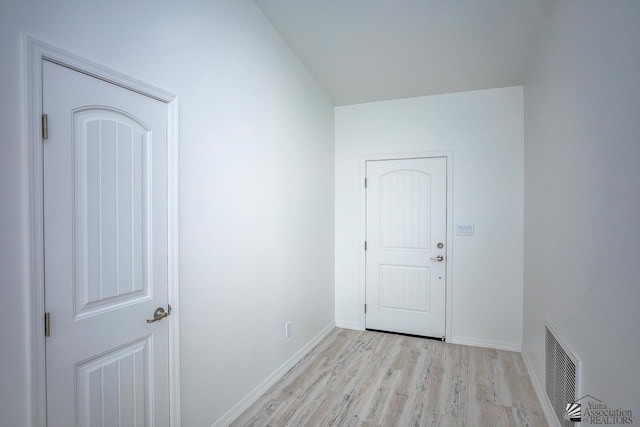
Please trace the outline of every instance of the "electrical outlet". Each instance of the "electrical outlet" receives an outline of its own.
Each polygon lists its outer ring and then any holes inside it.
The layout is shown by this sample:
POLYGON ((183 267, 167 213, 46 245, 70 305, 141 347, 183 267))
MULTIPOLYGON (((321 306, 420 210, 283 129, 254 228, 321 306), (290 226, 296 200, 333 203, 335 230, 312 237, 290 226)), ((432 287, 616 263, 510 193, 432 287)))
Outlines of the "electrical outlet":
POLYGON ((292 326, 291 321, 289 321, 285 323, 285 338, 289 338, 290 337, 292 333, 292 329, 291 328, 292 326))

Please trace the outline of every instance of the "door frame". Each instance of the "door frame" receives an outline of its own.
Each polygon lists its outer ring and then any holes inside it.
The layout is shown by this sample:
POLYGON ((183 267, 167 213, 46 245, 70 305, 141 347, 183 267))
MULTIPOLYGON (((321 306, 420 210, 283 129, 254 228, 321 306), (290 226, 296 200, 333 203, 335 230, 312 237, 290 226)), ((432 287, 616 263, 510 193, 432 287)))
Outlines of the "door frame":
POLYGON ((41 135, 42 99, 42 63, 46 60, 160 101, 166 104, 167 117, 168 181, 168 297, 173 311, 169 320, 169 368, 170 426, 180 427, 180 364, 179 341, 179 289, 178 186, 178 145, 178 96, 56 47, 24 34, 25 110, 25 126, 28 193, 28 240, 29 279, 30 285, 28 314, 30 343, 30 389, 32 425, 46 427, 46 361, 44 327, 45 302, 44 297, 44 270, 43 141, 41 135))
MULTIPOLYGON (((447 189, 446 206, 446 229, 447 243, 446 247, 445 302, 445 340, 451 343, 452 337, 453 277, 453 150, 442 150, 440 151, 382 154, 373 154, 361 156, 360 163, 360 241, 364 242, 366 238, 366 190, 364 183, 366 176, 366 167, 367 161, 382 160, 401 160, 425 158, 445 158, 447 167, 446 178, 447 189)), ((364 311, 364 306, 366 302, 366 252, 362 244, 360 252, 360 278, 359 282, 360 314, 360 329, 364 330, 366 326, 366 315, 364 311)))

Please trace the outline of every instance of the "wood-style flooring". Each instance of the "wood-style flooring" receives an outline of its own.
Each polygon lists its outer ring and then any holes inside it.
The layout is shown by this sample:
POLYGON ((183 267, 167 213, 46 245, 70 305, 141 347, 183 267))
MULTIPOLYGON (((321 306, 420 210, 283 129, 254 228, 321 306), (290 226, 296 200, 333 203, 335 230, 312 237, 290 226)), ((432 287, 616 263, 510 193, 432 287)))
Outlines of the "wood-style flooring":
POLYGON ((336 329, 230 425, 235 426, 474 426, 482 427, 521 426, 548 426, 520 354, 512 352, 450 344, 433 340, 377 332, 336 329))

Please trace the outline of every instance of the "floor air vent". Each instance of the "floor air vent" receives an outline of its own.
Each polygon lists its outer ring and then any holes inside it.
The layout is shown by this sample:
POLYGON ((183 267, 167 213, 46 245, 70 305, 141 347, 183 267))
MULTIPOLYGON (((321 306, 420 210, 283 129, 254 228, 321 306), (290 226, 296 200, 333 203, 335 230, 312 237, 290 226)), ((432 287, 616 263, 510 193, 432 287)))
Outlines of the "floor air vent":
POLYGON ((561 426, 566 427, 572 427, 578 424, 571 421, 567 415, 567 404, 571 404, 580 398, 579 393, 580 363, 578 359, 547 319, 545 322, 545 384, 546 392, 561 426))

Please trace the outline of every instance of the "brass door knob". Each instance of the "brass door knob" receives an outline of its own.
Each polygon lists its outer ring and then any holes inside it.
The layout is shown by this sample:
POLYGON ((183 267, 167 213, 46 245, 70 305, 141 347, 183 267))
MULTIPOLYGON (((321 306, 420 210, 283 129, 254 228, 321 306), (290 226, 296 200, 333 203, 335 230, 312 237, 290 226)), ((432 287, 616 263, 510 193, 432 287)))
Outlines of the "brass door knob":
POLYGON ((152 323, 160 320, 168 316, 170 312, 165 312, 164 308, 162 307, 158 307, 154 312, 154 318, 152 319, 147 319, 146 322, 148 323, 152 323))

